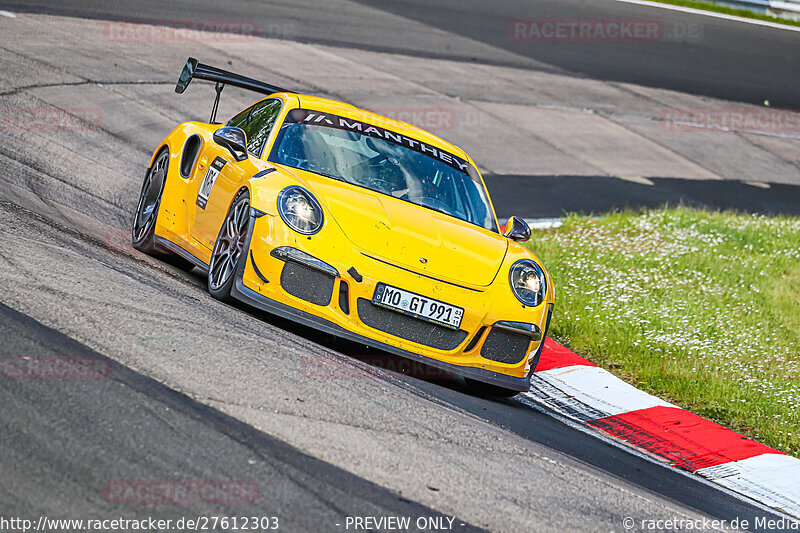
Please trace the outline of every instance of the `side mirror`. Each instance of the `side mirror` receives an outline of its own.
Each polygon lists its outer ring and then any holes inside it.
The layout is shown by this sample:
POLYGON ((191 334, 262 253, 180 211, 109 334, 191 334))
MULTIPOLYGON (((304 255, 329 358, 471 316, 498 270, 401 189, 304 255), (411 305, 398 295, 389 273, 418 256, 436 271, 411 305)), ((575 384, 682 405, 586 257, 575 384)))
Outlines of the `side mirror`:
POLYGON ((523 242, 529 240, 531 236, 531 230, 527 223, 521 218, 516 216, 512 216, 508 220, 505 227, 504 236, 517 242, 523 242))
POLYGON ((237 161, 242 161, 248 158, 246 134, 243 130, 237 127, 227 126, 223 126, 214 132, 213 137, 214 142, 229 150, 237 161))

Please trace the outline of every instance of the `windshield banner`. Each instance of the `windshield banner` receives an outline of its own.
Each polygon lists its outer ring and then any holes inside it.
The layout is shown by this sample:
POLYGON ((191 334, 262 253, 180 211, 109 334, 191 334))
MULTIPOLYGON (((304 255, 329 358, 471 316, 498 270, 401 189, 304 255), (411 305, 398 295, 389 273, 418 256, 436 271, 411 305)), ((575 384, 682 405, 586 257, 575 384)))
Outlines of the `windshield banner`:
POLYGON ((474 180, 478 179, 475 169, 469 162, 455 155, 406 136, 381 127, 354 119, 343 117, 329 113, 323 113, 311 110, 301 109, 295 109, 290 112, 284 122, 289 123, 300 123, 316 125, 354 132, 382 139, 386 141, 415 151, 441 161, 467 175, 474 180))

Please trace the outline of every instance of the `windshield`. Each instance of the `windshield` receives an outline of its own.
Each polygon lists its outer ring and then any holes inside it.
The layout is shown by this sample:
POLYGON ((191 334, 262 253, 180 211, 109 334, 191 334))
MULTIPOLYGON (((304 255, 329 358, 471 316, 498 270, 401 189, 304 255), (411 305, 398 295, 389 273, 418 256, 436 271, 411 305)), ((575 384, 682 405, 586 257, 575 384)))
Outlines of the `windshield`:
POLYGON ((320 174, 441 212, 490 230, 498 231, 484 187, 472 165, 461 158, 415 140, 376 126, 329 114, 297 109, 291 112, 282 126, 270 156, 270 161, 320 174))

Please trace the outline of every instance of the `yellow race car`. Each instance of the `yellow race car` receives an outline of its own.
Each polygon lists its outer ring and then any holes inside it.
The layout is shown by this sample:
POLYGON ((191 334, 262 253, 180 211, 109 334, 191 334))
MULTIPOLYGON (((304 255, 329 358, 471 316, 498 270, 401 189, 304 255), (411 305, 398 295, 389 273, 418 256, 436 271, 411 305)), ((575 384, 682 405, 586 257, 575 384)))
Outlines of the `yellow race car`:
POLYGON ((547 333, 554 302, 554 284, 538 259, 519 243, 530 238, 530 230, 522 218, 512 217, 501 232, 482 177, 470 157, 459 148, 419 128, 337 101, 301 94, 199 63, 190 57, 180 76, 175 92, 182 93, 193 78, 216 82, 216 97, 209 122, 186 122, 176 127, 156 148, 146 174, 132 228, 133 247, 146 253, 161 256, 180 266, 205 270, 211 296, 226 301, 236 300, 341 337, 425 363, 462 376, 475 393, 508 396, 527 390, 547 333), (267 95, 222 125, 214 120, 223 86, 237 86, 267 95))

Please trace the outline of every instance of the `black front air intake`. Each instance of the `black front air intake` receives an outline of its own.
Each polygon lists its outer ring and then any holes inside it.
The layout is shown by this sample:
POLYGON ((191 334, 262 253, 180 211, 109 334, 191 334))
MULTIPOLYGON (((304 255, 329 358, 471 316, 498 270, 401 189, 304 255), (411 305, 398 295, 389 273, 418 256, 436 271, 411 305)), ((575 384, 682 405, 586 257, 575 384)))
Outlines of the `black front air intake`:
POLYGON ((281 287, 291 295, 317 305, 328 306, 331 302, 335 278, 326 273, 292 261, 287 261, 282 270, 280 280, 281 287))
POLYGON ((492 328, 489 334, 483 344, 481 351, 481 356, 485 358, 493 361, 511 364, 518 364, 526 357, 531 339, 527 336, 507 331, 497 328, 492 328))
POLYGON ((454 330, 376 306, 369 300, 360 297, 357 302, 357 312, 362 322, 368 326, 392 335, 436 349, 447 351, 456 349, 464 340, 467 336, 467 332, 460 330, 454 330))

